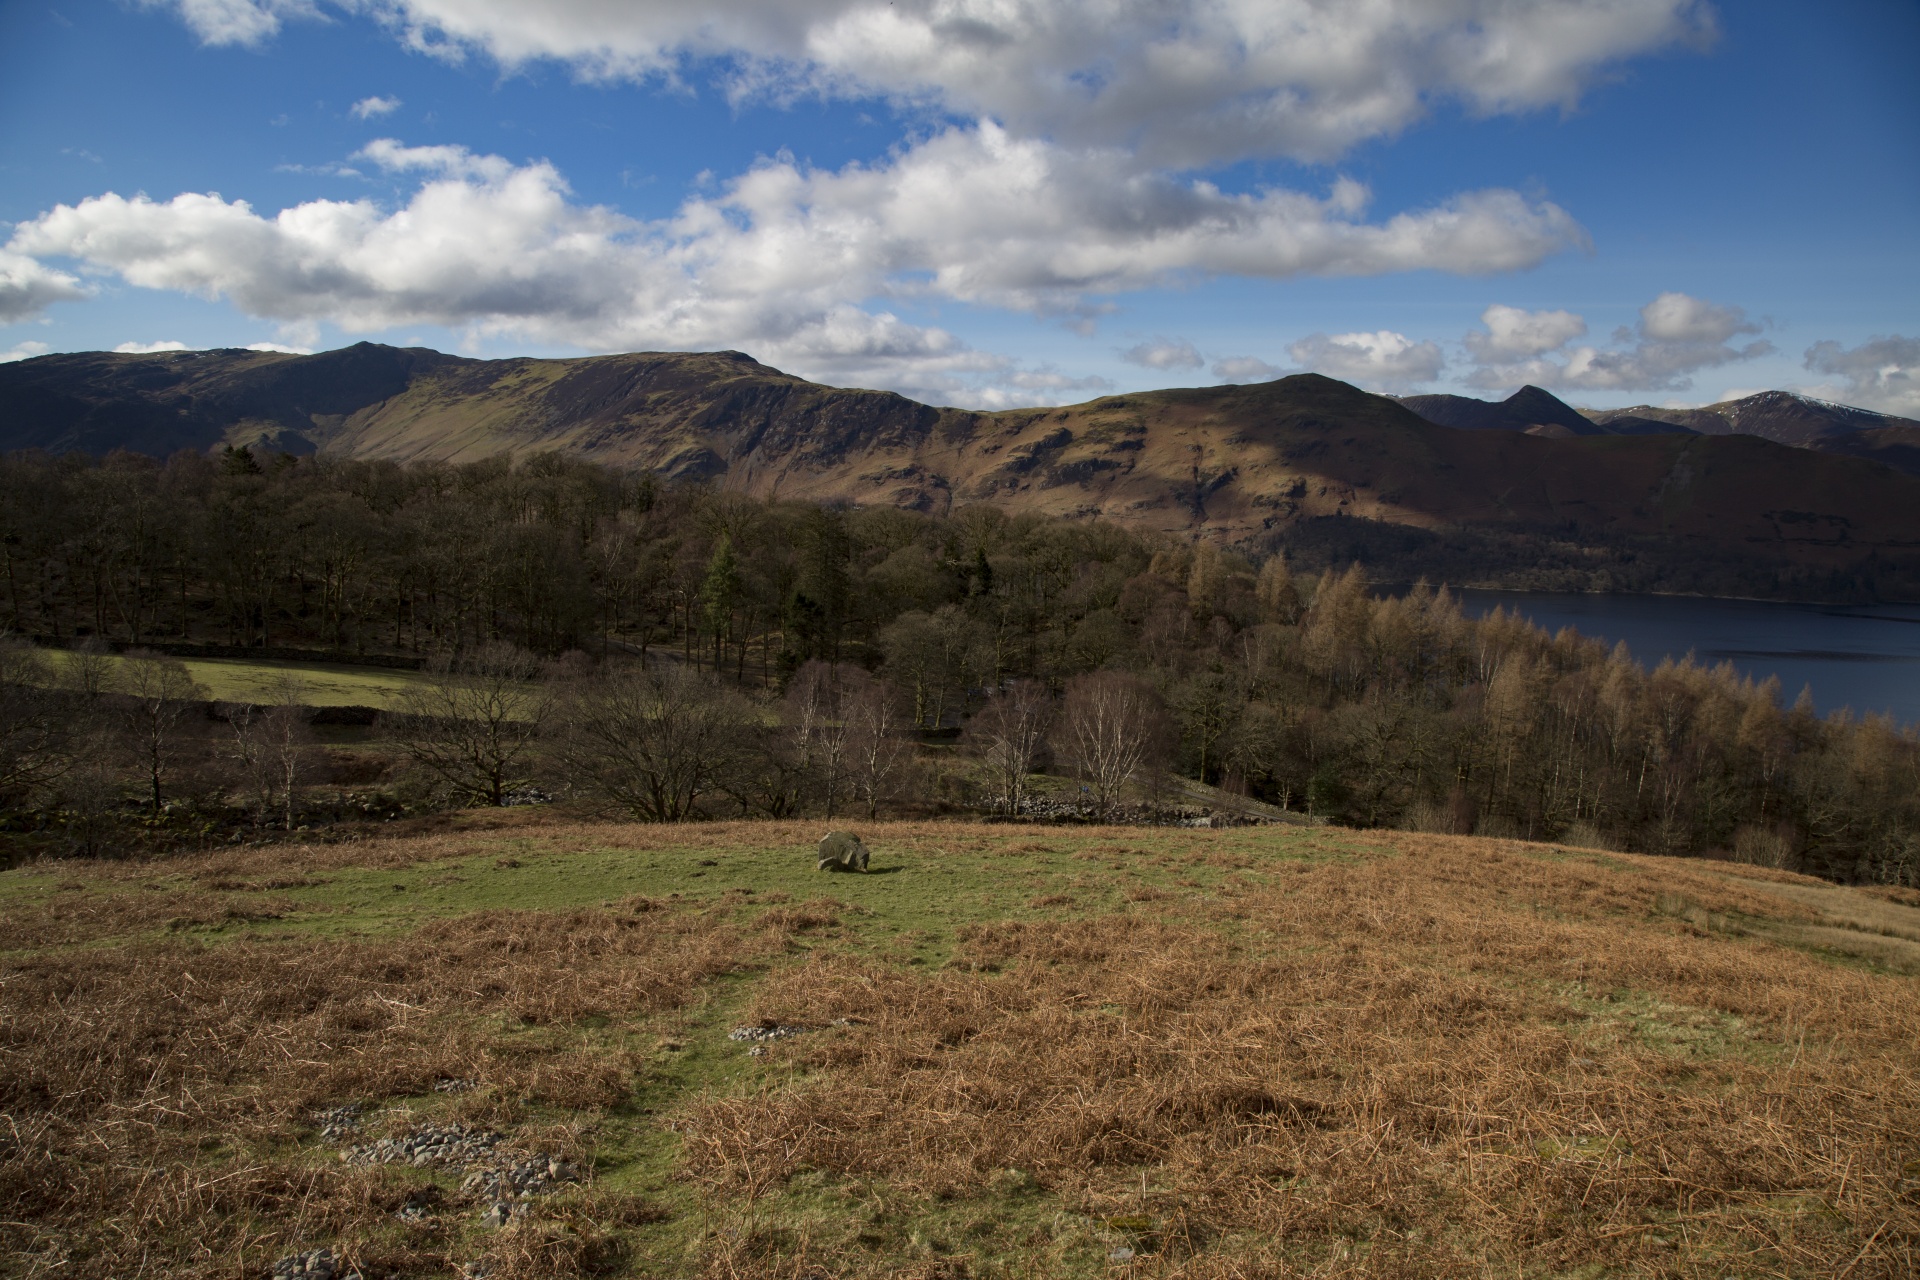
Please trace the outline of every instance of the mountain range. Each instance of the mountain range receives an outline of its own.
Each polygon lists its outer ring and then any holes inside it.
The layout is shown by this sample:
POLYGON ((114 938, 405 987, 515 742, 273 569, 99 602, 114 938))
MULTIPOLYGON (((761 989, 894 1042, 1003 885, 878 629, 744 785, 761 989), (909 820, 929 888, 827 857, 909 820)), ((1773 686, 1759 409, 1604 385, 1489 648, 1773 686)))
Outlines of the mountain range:
POLYGON ((1920 422, 1780 391, 1769 391, 1687 410, 1644 406, 1607 410, 1577 410, 1537 386, 1525 386, 1504 401, 1492 402, 1451 395, 1399 396, 1398 401, 1430 421, 1463 429, 1507 430, 1551 437, 1654 434, 1751 435, 1791 446, 1869 459, 1920 476, 1920 422))
POLYGON ((898 506, 937 513, 978 502, 1049 515, 1104 518, 1180 536, 1204 534, 1255 550, 1284 545, 1309 559, 1389 559, 1446 577, 1595 588, 1696 589, 1758 594, 1920 594, 1920 477, 1909 473, 1920 426, 1775 393, 1693 411, 1643 409, 1583 415, 1536 387, 1498 404, 1442 395, 1393 400, 1311 373, 1264 383, 1113 395, 1078 405, 987 413, 925 405, 890 392, 829 388, 774 370, 741 353, 643 353, 567 359, 479 360, 365 343, 311 356, 245 351, 50 355, 0 366, 0 449, 169 452, 242 445, 297 454, 451 462, 551 450, 770 497, 898 506))

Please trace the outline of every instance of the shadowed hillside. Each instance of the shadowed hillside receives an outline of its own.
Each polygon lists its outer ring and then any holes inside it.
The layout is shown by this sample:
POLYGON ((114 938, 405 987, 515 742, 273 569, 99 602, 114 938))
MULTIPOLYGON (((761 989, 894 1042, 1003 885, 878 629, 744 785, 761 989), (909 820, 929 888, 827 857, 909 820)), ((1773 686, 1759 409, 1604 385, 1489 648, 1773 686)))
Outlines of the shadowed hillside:
MULTIPOLYGON (((984 413, 926 406, 889 392, 828 388, 776 371, 738 352, 484 361, 363 344, 310 357, 241 351, 46 356, 0 368, 0 447, 154 453, 244 445, 355 458, 455 462, 554 450, 763 497, 895 506, 941 514, 975 501, 1049 515, 1103 518, 1180 537, 1201 534, 1258 550, 1304 539, 1315 548, 1351 542, 1364 560, 1409 537, 1429 552, 1417 570, 1456 580, 1511 580, 1514 566, 1546 567, 1558 587, 1899 596, 1920 580, 1920 540, 1911 522, 1920 482, 1858 459, 1806 452, 1748 434, 1574 435, 1580 416, 1547 393, 1529 388, 1500 406, 1453 397, 1414 398, 1440 417, 1467 404, 1495 414, 1504 430, 1463 430, 1429 421, 1402 404, 1314 374, 1265 383, 1112 396, 1069 407, 984 413), (1682 562, 1716 567, 1675 577, 1682 562), (1327 530, 1324 520, 1366 522, 1327 530)), ((1897 465, 1912 448, 1893 440, 1867 454, 1897 465)), ((1637 410, 1613 430, 1661 430, 1637 410)))
POLYGON ((1688 410, 1636 406, 1624 409, 1591 411, 1587 416, 1602 427, 1615 428, 1621 422, 1661 421, 1710 435, 1745 434, 1805 448, 1856 453, 1847 443, 1856 435, 1890 429, 1920 430, 1919 422, 1781 391, 1769 391, 1688 410))

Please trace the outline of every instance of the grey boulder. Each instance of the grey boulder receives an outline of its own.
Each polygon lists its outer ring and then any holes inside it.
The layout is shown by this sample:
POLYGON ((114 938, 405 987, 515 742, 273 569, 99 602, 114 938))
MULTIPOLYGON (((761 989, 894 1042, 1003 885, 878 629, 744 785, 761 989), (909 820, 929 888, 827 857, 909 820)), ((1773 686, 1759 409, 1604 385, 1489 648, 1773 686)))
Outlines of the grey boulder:
POLYGON ((847 832, 829 832, 818 844, 817 871, 833 871, 866 872, 869 861, 869 852, 858 836, 847 832))

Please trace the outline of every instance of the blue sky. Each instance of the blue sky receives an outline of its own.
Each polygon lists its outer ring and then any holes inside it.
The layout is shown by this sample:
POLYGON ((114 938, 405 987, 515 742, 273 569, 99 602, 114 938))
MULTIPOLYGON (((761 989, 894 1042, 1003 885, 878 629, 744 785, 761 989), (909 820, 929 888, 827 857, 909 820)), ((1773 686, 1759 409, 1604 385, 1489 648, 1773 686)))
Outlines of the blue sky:
POLYGON ((700 7, 635 0, 29 0, 0 7, 0 281, 0 356, 138 345, 331 347, 366 338, 487 356, 734 347, 805 376, 983 407, 1078 400, 1110 390, 1253 380, 1311 367, 1374 389, 1498 395, 1531 380, 1581 404, 1698 403, 1774 386, 1920 415, 1920 6, 1904 0, 1709 5, 1687 0, 1052 0, 718 0, 700 7))

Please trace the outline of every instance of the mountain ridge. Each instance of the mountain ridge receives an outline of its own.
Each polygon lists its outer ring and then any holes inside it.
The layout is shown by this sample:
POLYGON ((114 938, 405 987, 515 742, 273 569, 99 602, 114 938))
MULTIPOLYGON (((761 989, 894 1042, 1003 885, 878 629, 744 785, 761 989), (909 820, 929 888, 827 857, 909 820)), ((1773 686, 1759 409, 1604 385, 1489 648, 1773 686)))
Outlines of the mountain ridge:
MULTIPOLYGON (((0 448, 169 451, 245 445, 350 458, 453 462, 554 450, 765 497, 892 506, 943 513, 972 502, 1043 515, 1109 519, 1179 537, 1203 536, 1257 550, 1321 539, 1329 556, 1385 554, 1381 537, 1492 547, 1516 566, 1547 558, 1580 581, 1614 582, 1639 559, 1677 565, 1690 556, 1737 567, 1729 591, 1784 590, 1778 583, 1866 573, 1920 584, 1920 535, 1909 514, 1920 501, 1920 481, 1869 460, 1789 447, 1748 433, 1641 435, 1593 431, 1464 430, 1431 422, 1404 403, 1310 373, 1264 383, 1126 393, 1073 405, 989 412, 929 406, 891 392, 827 387, 782 372, 739 352, 643 353, 564 359, 475 360, 426 350, 362 344, 312 357, 240 351, 47 356, 0 367, 0 448)), ((1536 388, 1511 410, 1513 417, 1562 417, 1563 402, 1536 388)))

